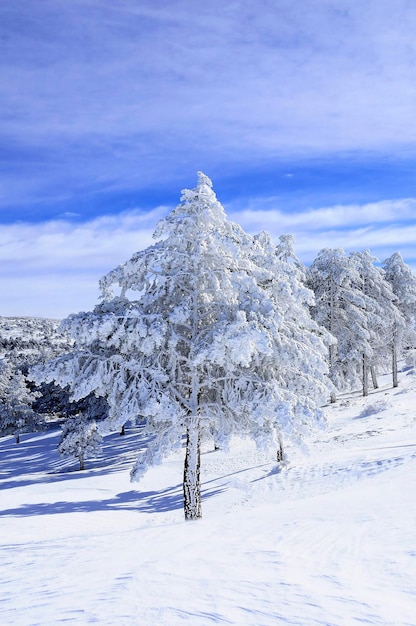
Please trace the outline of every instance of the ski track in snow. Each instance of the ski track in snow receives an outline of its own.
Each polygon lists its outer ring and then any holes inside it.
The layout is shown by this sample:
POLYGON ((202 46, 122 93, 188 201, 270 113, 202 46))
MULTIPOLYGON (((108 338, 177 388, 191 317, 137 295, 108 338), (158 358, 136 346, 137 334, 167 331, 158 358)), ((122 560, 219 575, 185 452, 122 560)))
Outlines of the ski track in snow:
POLYGON ((139 433, 132 430, 124 437, 113 435, 106 439, 104 456, 88 461, 85 472, 76 471, 76 464, 60 459, 56 453, 57 431, 25 436, 18 447, 10 436, 0 440, 0 625, 39 626, 95 624, 125 626, 158 626, 231 624, 249 626, 357 626, 367 624, 383 626, 416 626, 416 379, 402 374, 399 389, 391 390, 385 385, 365 399, 354 393, 327 408, 328 428, 312 438, 307 453, 288 445, 289 464, 278 471, 269 453, 257 451, 251 441, 236 441, 229 452, 205 450, 202 456, 203 521, 185 523, 182 519, 182 454, 173 454, 163 465, 151 469, 140 484, 130 484, 128 471, 134 459, 139 433))

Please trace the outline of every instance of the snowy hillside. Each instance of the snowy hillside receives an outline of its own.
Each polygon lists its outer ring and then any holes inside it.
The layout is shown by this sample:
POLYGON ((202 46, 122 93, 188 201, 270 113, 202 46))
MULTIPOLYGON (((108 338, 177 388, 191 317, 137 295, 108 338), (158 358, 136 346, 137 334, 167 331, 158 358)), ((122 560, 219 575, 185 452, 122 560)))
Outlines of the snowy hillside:
POLYGON ((60 459, 56 451, 58 431, 23 436, 20 446, 10 437, 0 438, 0 479, 1 497, 0 624, 18 626, 50 626, 63 623, 78 625, 157 626, 228 624, 251 626, 350 626, 356 624, 392 626, 414 626, 416 622, 416 377, 403 371, 398 389, 390 389, 390 379, 383 379, 381 388, 364 399, 357 394, 344 395, 337 404, 327 408, 328 428, 310 441, 309 452, 289 448, 289 467, 277 473, 272 459, 245 441, 235 441, 230 452, 205 450, 202 458, 203 520, 194 522, 183 522, 181 483, 184 460, 180 454, 172 455, 162 466, 151 469, 139 485, 129 483, 129 469, 141 444, 140 430, 128 430, 126 436, 108 435, 101 457, 88 461, 85 472, 76 471, 76 462, 60 459))
POLYGON ((39 359, 39 357, 51 358, 65 350, 70 346, 70 342, 58 331, 59 321, 44 318, 30 317, 4 317, 0 316, 0 357, 6 356, 9 361, 19 365, 23 363, 30 363, 39 359))

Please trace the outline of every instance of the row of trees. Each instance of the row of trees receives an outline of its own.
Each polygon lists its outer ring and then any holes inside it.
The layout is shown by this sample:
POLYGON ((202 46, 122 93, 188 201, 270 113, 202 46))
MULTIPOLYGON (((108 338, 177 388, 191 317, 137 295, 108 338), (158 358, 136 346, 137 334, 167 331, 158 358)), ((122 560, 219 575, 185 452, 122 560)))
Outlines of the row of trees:
POLYGON ((156 227, 155 244, 137 254, 100 280, 102 299, 93 311, 70 316, 62 326, 75 340, 75 348, 34 371, 35 380, 70 387, 74 402, 91 395, 107 399, 109 415, 103 424, 107 430, 120 429, 127 420, 143 419, 152 443, 140 454, 132 471, 132 480, 139 480, 148 467, 185 442, 184 481, 184 508, 186 520, 201 517, 200 470, 200 440, 209 439, 217 446, 226 446, 235 433, 253 437, 258 445, 273 447, 281 459, 283 437, 300 438, 312 425, 323 421, 322 407, 330 396, 335 400, 337 390, 356 383, 362 373, 364 393, 368 393, 367 372, 374 372, 387 357, 387 345, 396 362, 400 350, 413 342, 416 295, 416 281, 398 256, 388 260, 389 271, 377 268, 369 252, 347 255, 341 250, 323 250, 308 270, 296 259, 291 236, 281 237, 277 248, 266 233, 251 237, 235 224, 228 221, 206 175, 199 173, 197 188, 184 191, 179 205, 156 227), (400 272, 406 273, 407 287, 401 283, 400 272), (402 288, 411 295, 403 299, 402 288))
MULTIPOLYGON (((409 357, 413 359, 413 350, 416 343, 415 325, 416 317, 416 279, 409 266, 405 264, 399 252, 394 254, 384 262, 384 267, 378 267, 374 264, 377 260, 367 251, 347 254, 341 249, 326 249, 321 251, 307 272, 307 283, 314 293, 315 302, 311 310, 313 318, 338 340, 328 350, 329 375, 337 390, 344 390, 362 384, 363 396, 368 395, 370 374, 374 388, 378 388, 377 371, 386 371, 391 366, 394 387, 398 385, 397 360, 407 352, 409 357)), ((337 397, 333 391, 332 402, 337 397)))
POLYGON ((108 416, 108 406, 106 400, 92 395, 77 402, 71 401, 68 387, 62 388, 52 383, 43 382, 39 385, 35 385, 27 378, 28 371, 32 365, 42 363, 71 350, 73 343, 65 333, 59 332, 58 321, 38 318, 0 318, 0 349, 2 356, 0 360, 0 435, 13 434, 18 444, 22 433, 47 429, 49 424, 64 420, 59 450, 62 454, 77 457, 81 469, 83 469, 85 457, 97 454, 100 450, 101 438, 98 433, 95 420, 101 420, 108 416))

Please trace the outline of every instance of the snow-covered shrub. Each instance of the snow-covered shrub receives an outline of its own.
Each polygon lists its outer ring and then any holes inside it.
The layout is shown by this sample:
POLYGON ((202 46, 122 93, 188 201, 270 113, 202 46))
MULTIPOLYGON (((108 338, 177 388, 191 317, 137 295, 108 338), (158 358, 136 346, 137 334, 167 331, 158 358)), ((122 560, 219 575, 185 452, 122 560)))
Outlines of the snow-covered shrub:
POLYGON ((79 470, 85 469, 85 459, 89 457, 95 457, 101 452, 102 442, 102 437, 98 430, 95 420, 90 420, 82 415, 78 415, 67 420, 62 426, 62 431, 60 443, 58 445, 58 449, 61 455, 75 457, 79 462, 79 470))

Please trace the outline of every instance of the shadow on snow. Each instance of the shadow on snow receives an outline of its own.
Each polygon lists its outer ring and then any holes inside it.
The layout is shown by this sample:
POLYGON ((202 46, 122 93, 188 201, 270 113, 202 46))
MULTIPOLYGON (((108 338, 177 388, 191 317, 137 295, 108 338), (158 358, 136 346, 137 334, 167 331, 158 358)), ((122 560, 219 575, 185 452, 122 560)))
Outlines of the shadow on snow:
MULTIPOLYGON (((0 511, 0 517, 20 517, 58 514, 115 511, 135 511, 145 513, 163 513, 183 508, 183 502, 182 485, 177 485, 160 491, 139 492, 134 490, 118 494, 114 497, 106 500, 94 500, 70 502, 66 501, 47 503, 28 504, 17 508, 0 511)), ((219 494, 224 490, 222 488, 202 490, 202 499, 204 500, 219 494)))
POLYGON ((59 482, 65 480, 72 480, 93 475, 98 476, 122 470, 130 470, 139 452, 145 448, 150 438, 143 436, 140 428, 136 428, 122 437, 117 433, 104 436, 102 454, 94 458, 86 458, 86 470, 79 471, 78 461, 73 458, 65 458, 60 456, 57 447, 60 438, 61 430, 57 429, 48 433, 37 433, 23 435, 20 444, 16 444, 13 437, 5 437, 0 440, 0 489, 26 486, 33 484, 59 482))
MULTIPOLYGON (((149 441, 149 437, 144 437, 140 427, 130 429, 124 436, 114 433, 104 437, 103 450, 100 456, 86 460, 86 470, 79 471, 77 463, 74 459, 63 459, 56 450, 61 431, 57 428, 48 433, 37 433, 24 435, 20 444, 16 444, 13 437, 5 437, 0 440, 0 490, 36 484, 53 483, 102 475, 123 470, 130 470, 139 452, 145 448, 149 441)), ((106 500, 64 501, 49 503, 26 504, 19 507, 0 511, 0 517, 11 516, 28 516, 97 511, 136 511, 144 513, 165 512, 183 508, 183 498, 182 485, 180 484, 158 491, 141 492, 136 490, 118 494, 106 500)), ((222 492, 222 487, 202 488, 202 498, 206 499, 222 492)))

